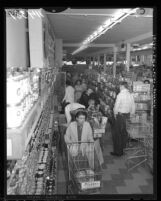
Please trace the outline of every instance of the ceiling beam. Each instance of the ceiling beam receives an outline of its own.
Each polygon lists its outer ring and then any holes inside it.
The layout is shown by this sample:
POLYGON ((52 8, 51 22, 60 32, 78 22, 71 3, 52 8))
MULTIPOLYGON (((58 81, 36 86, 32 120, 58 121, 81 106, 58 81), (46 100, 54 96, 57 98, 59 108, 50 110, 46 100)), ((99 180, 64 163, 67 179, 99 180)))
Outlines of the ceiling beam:
POLYGON ((85 55, 90 56, 96 56, 106 54, 113 54, 113 48, 111 49, 112 48, 109 48, 95 52, 87 54, 85 55))
POLYGON ((77 16, 86 16, 84 17, 89 16, 103 16, 114 17, 114 14, 109 14, 105 13, 107 14, 92 13, 67 13, 63 12, 57 13, 46 12, 46 14, 49 14, 62 15, 77 16))
MULTIPOLYGON (((92 43, 87 46, 89 47, 113 47, 116 45, 112 44, 96 44, 92 43)), ((63 47, 79 47, 82 45, 79 43, 65 43, 64 42, 63 47)))
POLYGON ((125 40, 124 43, 132 43, 137 42, 142 40, 147 39, 153 36, 153 33, 152 32, 148 32, 148 33, 140 35, 136 37, 129 39, 125 40))

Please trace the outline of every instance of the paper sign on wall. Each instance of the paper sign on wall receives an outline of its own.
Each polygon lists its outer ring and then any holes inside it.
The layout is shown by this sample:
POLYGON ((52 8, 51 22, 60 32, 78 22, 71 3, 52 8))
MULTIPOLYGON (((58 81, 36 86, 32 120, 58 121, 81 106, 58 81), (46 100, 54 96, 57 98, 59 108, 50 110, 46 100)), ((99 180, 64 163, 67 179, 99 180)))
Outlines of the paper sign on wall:
POLYGON ((12 156, 12 143, 11 139, 7 139, 7 156, 12 156))

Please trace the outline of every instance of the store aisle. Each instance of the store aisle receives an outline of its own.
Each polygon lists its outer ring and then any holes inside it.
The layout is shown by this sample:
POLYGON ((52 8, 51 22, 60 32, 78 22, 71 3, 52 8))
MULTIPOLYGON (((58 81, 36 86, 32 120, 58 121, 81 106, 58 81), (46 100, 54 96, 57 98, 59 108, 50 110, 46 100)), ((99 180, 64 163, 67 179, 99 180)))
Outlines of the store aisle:
MULTIPOLYGON (((57 173, 58 171, 57 178, 58 183, 57 188, 57 194, 66 194, 66 187, 67 183, 66 185, 67 179, 67 164, 64 163, 63 159, 65 158, 65 154, 63 150, 62 151, 63 147, 61 140, 61 136, 60 139, 59 145, 58 158, 58 164, 57 168, 58 166, 57 173)), ((60 125, 66 123, 65 115, 61 114, 59 114, 59 121, 60 125)), ((63 132, 62 125, 60 131, 63 132)))
POLYGON ((66 176, 65 174, 65 172, 66 174, 65 169, 63 165, 63 161, 62 158, 61 153, 58 153, 58 170, 57 179, 58 183, 57 188, 57 194, 66 194, 66 179, 65 175, 66 176))

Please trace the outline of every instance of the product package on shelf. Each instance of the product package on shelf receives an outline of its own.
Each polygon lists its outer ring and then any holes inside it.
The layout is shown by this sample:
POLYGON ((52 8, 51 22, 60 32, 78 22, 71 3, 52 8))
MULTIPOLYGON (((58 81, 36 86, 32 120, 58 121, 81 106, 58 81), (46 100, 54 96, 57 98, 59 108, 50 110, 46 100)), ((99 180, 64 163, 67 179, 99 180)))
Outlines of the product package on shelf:
POLYGON ((47 164, 45 172, 45 182, 44 180, 45 186, 44 193, 47 195, 51 195, 56 194, 56 176, 57 166, 57 162, 56 145, 56 138, 55 138, 57 134, 56 135, 57 128, 56 130, 56 125, 52 128, 54 128, 51 135, 49 136, 51 136, 50 141, 51 141, 49 155, 47 162, 47 164))
POLYGON ((48 161, 46 170, 47 172, 46 171, 45 186, 45 194, 50 195, 56 194, 56 162, 57 164, 56 159, 56 155, 51 152, 50 157, 48 161))
POLYGON ((148 108, 146 103, 138 103, 134 104, 136 105, 136 110, 147 110, 148 108))
POLYGON ((134 113, 136 114, 134 115, 130 118, 130 122, 133 123, 146 123, 147 121, 147 112, 142 112, 138 113, 134 113))
POLYGON ((150 92, 150 84, 145 84, 138 82, 133 82, 133 91, 136 92, 150 92))
POLYGON ((133 82, 133 95, 135 102, 136 109, 136 113, 139 117, 139 121, 142 122, 146 122, 148 120, 149 116, 150 107, 151 103, 151 99, 150 84, 145 84, 141 82, 133 82))
POLYGON ((133 93, 133 94, 135 101, 149 101, 150 99, 150 94, 145 93, 147 92, 143 93, 135 92, 137 93, 133 93))

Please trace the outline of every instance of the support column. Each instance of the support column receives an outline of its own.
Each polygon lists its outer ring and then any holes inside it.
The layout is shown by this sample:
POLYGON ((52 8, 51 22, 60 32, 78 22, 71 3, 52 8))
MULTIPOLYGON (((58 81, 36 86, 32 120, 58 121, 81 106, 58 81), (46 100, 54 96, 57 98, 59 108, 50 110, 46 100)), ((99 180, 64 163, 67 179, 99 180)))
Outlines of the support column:
POLYGON ((85 57, 85 61, 87 65, 88 57, 85 57))
POLYGON ((114 60, 113 63, 114 61, 113 66, 113 76, 115 79, 116 75, 116 68, 117 54, 117 48, 115 46, 113 49, 114 56, 114 60))
POLYGON ((93 55, 93 65, 94 67, 94 62, 95 58, 93 55))
POLYGON ((136 59, 136 64, 138 62, 137 58, 137 54, 135 57, 136 59))
POLYGON ((95 56, 93 56, 93 66, 95 66, 95 56))
MULTIPOLYGON (((28 18, 29 30, 29 48, 30 54, 30 66, 34 67, 38 67, 42 68, 47 66, 44 66, 44 53, 43 48, 44 50, 43 39, 43 27, 42 18, 36 17, 33 19, 29 14, 28 18)), ((20 38, 19 40, 21 45, 22 45, 21 38, 23 38, 19 36, 20 38)), ((27 11, 32 13, 32 10, 28 9, 30 10, 27 11)), ((20 34, 22 32, 21 28, 20 30, 20 34)), ((19 21, 19 19, 17 23, 21 22, 19 21)), ((20 53, 20 57, 22 56, 20 53)), ((23 56, 22 58, 24 59, 23 56)))
POLYGON ((127 60, 126 67, 127 71, 129 71, 130 63, 130 52, 131 44, 129 43, 127 43, 126 56, 126 62, 127 60))
POLYGON ((56 39, 55 42, 56 48, 55 52, 56 50, 55 54, 56 52, 55 56, 56 58, 55 57, 56 63, 58 66, 58 67, 62 67, 63 53, 63 48, 62 39, 56 39))
POLYGON ((91 57, 91 65, 93 65, 93 57, 91 57))
POLYGON ((144 55, 141 55, 141 65, 144 64, 144 55))
POLYGON ((98 67, 100 64, 100 55, 98 55, 97 59, 98 57, 98 67))
POLYGON ((106 70, 106 54, 104 54, 104 73, 106 70))
POLYGON ((89 65, 91 65, 91 57, 89 57, 89 65))
POLYGON ((95 56, 95 67, 97 64, 97 56, 95 56))

